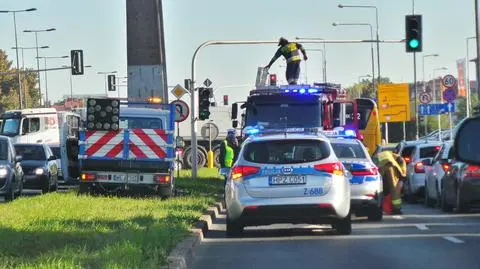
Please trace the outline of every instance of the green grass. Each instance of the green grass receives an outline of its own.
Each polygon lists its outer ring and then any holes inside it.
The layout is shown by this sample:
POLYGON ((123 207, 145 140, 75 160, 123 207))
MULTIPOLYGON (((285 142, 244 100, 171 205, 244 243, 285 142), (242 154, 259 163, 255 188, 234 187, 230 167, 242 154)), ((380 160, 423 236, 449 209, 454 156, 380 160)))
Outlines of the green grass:
POLYGON ((180 171, 180 178, 176 178, 176 185, 179 189, 186 190, 188 194, 199 194, 208 195, 208 196, 221 194, 223 191, 223 180, 220 176, 217 168, 210 169, 206 168, 201 168, 197 175, 197 179, 195 180, 192 179, 191 170, 184 170, 180 171))
POLYGON ((74 193, 54 193, 41 196, 21 198, 11 203, 0 204, 0 268, 157 268, 165 263, 169 251, 189 233, 188 229, 192 227, 201 215, 215 200, 213 196, 198 195, 203 190, 210 194, 216 194, 224 184, 218 178, 209 178, 211 174, 201 171, 200 178, 194 182, 186 177, 178 179, 177 184, 193 195, 172 198, 165 201, 153 198, 140 199, 135 198, 78 196, 74 193))

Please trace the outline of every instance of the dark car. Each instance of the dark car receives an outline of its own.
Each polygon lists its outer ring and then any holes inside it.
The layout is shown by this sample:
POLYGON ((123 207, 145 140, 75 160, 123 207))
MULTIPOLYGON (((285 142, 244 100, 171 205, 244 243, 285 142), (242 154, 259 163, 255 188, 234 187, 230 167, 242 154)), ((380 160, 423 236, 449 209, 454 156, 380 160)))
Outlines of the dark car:
POLYGON ((57 157, 52 152, 49 146, 44 144, 15 144, 15 148, 17 155, 22 156, 21 166, 22 166, 24 173, 24 184, 25 188, 34 189, 41 189, 44 194, 51 191, 56 191, 58 187, 58 176, 57 157))
POLYGON ((442 179, 441 190, 441 200, 440 202, 442 210, 446 212, 450 212, 455 208, 460 212, 468 212, 471 208, 480 206, 480 166, 466 163, 454 160, 442 179))
POLYGON ((23 189, 23 173, 21 165, 20 166, 21 157, 16 155, 11 139, 5 136, 0 136, 0 196, 4 196, 5 200, 9 201, 13 200, 16 196, 22 195, 23 189))

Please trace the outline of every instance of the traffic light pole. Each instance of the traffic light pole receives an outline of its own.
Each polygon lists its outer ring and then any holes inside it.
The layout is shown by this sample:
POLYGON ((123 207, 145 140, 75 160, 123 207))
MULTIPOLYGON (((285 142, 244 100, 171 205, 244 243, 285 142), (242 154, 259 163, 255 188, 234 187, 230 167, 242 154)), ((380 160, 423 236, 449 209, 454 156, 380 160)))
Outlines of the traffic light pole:
MULTIPOLYGON (((200 50, 203 48, 214 45, 247 45, 270 44, 278 44, 278 40, 263 40, 253 41, 255 40, 245 41, 211 40, 205 42, 198 46, 193 55, 191 65, 191 78, 189 90, 191 95, 190 109, 191 111, 191 138, 192 166, 192 178, 197 179, 198 162, 197 157, 198 152, 196 116, 195 101, 196 96, 195 81, 196 70, 195 68, 196 58, 200 50)), ((324 44, 329 43, 333 44, 358 43, 403 43, 405 40, 326 40, 300 39, 295 42, 309 44, 324 44)))

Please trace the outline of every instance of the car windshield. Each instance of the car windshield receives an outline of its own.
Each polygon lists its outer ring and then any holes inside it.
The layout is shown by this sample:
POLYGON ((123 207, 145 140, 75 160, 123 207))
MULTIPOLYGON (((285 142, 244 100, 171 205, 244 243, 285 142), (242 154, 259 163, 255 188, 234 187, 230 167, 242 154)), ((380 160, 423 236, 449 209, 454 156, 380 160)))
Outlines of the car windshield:
POLYGON ((420 158, 431 158, 435 157, 438 152, 439 151, 441 147, 439 146, 430 146, 428 147, 424 147, 420 149, 420 158))
POLYGON ((248 143, 245 147, 243 157, 249 162, 269 164, 292 164, 318 161, 327 158, 330 154, 330 150, 327 142, 315 140, 305 140, 281 140, 261 141, 248 143))
POLYGON ((0 160, 8 160, 9 145, 7 140, 3 139, 1 139, 0 142, 0 160))
POLYGON ((31 144, 33 145, 15 145, 16 154, 19 156, 22 156, 22 159, 25 160, 42 161, 46 160, 46 155, 43 146, 39 145, 35 145, 31 144))
POLYGON ((121 129, 129 128, 142 129, 163 129, 163 123, 161 119, 157 118, 152 118, 144 117, 146 118, 138 117, 121 117, 120 119, 120 123, 119 125, 121 129))
POLYGON ((363 159, 367 158, 365 153, 361 146, 359 144, 349 143, 332 143, 332 146, 335 153, 338 158, 349 159, 363 159))
POLYGON ((4 119, 2 127, 2 134, 8 136, 13 136, 18 135, 18 134, 20 119, 14 118, 10 118, 8 119, 4 119))

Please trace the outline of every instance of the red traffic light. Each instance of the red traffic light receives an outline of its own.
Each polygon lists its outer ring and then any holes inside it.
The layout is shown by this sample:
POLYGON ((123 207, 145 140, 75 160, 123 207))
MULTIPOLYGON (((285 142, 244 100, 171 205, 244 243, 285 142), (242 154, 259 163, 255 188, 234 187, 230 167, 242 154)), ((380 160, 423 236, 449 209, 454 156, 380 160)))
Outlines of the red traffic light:
POLYGON ((277 82, 277 78, 276 74, 270 74, 269 77, 270 84, 271 86, 275 86, 277 82))

